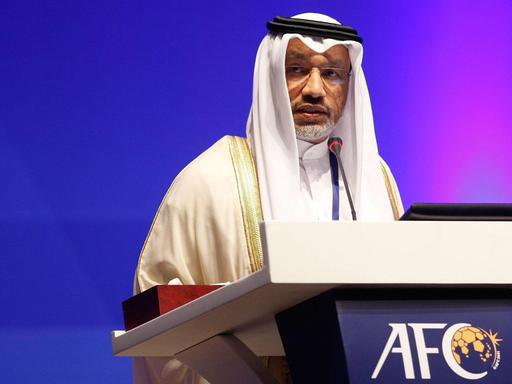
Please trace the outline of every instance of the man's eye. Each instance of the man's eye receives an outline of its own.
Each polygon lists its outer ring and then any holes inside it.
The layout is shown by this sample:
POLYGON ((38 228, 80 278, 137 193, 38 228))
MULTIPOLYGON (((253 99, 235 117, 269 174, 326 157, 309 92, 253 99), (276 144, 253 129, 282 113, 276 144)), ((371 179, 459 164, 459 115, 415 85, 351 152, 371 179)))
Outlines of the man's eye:
POLYGON ((303 74, 307 71, 306 70, 304 67, 298 66, 289 66, 287 72, 293 74, 303 74))
POLYGON ((334 69, 325 69, 322 71, 322 75, 327 78, 334 79, 339 78, 340 76, 340 74, 334 69))

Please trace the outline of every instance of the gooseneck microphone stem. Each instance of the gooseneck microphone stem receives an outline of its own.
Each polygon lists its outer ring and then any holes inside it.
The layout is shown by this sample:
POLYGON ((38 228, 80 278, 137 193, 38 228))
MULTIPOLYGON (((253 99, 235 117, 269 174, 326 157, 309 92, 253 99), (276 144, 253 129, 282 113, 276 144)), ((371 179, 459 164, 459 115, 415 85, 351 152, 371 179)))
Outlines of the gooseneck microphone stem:
POLYGON ((331 137, 328 142, 328 146, 330 151, 336 156, 337 161, 342 177, 343 182, 347 195, 351 211, 353 221, 357 220, 356 212, 354 207, 350 190, 346 176, 341 159, 341 151, 343 144, 342 138, 337 137, 331 137))

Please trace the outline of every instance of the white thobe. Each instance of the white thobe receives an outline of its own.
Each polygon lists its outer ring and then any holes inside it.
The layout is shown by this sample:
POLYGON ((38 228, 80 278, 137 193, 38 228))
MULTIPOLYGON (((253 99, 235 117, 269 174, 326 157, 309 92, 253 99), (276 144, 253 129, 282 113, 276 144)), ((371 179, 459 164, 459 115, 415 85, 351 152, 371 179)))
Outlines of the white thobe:
MULTIPOLYGON (((319 221, 327 221, 332 220, 333 196, 333 190, 327 140, 317 144, 313 144, 302 140, 297 140, 299 158, 300 182, 301 194, 307 206, 319 221)), ((351 220, 349 204, 341 176, 339 174, 340 220, 351 220)))

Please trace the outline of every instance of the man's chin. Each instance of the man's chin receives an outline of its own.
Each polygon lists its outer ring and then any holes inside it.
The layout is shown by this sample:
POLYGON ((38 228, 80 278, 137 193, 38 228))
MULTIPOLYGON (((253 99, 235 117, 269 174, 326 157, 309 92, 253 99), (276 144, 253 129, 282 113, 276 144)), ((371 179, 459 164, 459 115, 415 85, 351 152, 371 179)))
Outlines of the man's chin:
POLYGON ((314 144, 319 143, 323 141, 331 134, 334 129, 334 124, 330 123, 319 125, 320 124, 307 125, 295 125, 297 139, 309 142, 314 144))

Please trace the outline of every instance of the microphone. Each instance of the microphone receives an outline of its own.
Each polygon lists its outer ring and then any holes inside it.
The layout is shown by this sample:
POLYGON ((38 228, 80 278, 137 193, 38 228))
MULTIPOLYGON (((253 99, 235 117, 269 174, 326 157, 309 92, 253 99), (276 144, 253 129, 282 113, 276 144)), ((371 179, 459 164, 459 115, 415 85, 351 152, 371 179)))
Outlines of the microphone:
POLYGON ((357 220, 349 186, 346 177, 340 155, 343 144, 342 138, 338 137, 331 137, 328 141, 328 148, 336 157, 346 191, 351 211, 353 221, 357 220))

